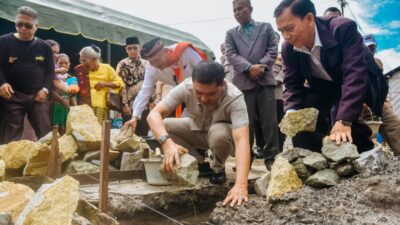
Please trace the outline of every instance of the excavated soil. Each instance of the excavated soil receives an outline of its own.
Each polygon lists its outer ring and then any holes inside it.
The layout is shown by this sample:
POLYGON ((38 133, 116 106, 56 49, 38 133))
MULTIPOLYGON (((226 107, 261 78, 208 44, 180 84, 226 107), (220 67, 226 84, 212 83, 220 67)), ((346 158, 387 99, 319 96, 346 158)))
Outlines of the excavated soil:
POLYGON ((209 220, 206 224, 212 224, 216 225, 225 224, 257 224, 280 225, 305 224, 328 225, 400 225, 400 158, 394 158, 387 161, 386 169, 383 171, 368 177, 364 177, 360 175, 344 180, 335 187, 324 189, 317 189, 305 186, 299 191, 285 195, 283 199, 277 202, 270 203, 264 198, 251 195, 248 203, 235 209, 222 207, 220 203, 210 216, 209 220))

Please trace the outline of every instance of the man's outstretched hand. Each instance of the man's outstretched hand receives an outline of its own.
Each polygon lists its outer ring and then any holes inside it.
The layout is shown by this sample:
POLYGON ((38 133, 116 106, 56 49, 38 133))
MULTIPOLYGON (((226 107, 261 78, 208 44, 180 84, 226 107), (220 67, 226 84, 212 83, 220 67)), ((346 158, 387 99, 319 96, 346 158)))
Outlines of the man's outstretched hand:
POLYGON ((332 129, 330 133, 330 137, 332 141, 336 141, 336 144, 339 145, 344 142, 348 142, 353 143, 353 141, 351 133, 351 126, 347 126, 343 125, 340 121, 337 121, 332 129))
POLYGON ((224 207, 230 203, 230 206, 233 207, 240 206, 243 204, 248 202, 248 194, 247 185, 244 185, 236 184, 236 182, 232 189, 228 192, 227 196, 223 202, 224 207))
POLYGON ((179 157, 181 154, 188 153, 187 149, 175 143, 170 139, 169 139, 163 144, 162 148, 164 153, 164 167, 165 171, 171 172, 174 170, 175 166, 179 168, 180 164, 180 157, 179 157))
POLYGON ((137 124, 137 119, 138 118, 134 117, 133 118, 125 123, 121 130, 121 132, 126 132, 130 126, 132 129, 132 134, 135 133, 137 124))

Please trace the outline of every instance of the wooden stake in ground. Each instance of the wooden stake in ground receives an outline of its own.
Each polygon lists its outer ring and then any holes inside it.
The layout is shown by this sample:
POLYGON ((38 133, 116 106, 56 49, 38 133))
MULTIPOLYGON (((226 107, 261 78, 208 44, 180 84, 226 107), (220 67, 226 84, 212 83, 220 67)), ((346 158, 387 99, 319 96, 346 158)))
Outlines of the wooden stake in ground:
POLYGON ((54 126, 52 129, 52 139, 51 143, 50 154, 48 164, 48 168, 47 175, 53 179, 55 179, 59 177, 61 173, 61 158, 59 150, 58 135, 58 126, 54 126))
POLYGON ((102 128, 101 152, 100 161, 101 159, 100 166, 100 178, 99 195, 100 193, 99 202, 99 209, 106 213, 107 212, 108 190, 108 172, 109 158, 110 136, 110 120, 105 120, 107 121, 103 121, 102 128))

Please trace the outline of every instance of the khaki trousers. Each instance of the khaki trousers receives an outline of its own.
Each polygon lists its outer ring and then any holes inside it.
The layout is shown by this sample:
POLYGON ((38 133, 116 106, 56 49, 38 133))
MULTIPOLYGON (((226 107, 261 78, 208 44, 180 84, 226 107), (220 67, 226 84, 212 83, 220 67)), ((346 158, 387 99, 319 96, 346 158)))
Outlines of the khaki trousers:
POLYGON ((380 131, 384 139, 392 150, 396 156, 400 156, 400 119, 394 112, 392 108, 386 105, 384 105, 383 109, 383 113, 381 118, 382 120, 382 124, 380 128, 380 131))
POLYGON ((216 172, 224 171, 226 159, 231 155, 234 156, 234 147, 232 135, 232 129, 231 124, 225 123, 217 123, 212 125, 208 131, 192 131, 190 128, 190 124, 192 123, 191 118, 167 118, 163 120, 168 133, 168 134, 175 143, 184 147, 189 150, 189 153, 196 158, 199 163, 204 162, 204 158, 195 148, 204 148, 212 150, 213 160, 211 164, 212 169, 216 172))

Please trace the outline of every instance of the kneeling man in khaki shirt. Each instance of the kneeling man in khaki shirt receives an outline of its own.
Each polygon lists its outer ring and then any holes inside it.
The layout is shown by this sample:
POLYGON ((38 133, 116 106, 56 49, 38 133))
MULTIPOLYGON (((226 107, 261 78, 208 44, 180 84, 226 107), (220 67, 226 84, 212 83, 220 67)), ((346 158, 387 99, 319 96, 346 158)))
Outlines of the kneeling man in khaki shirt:
POLYGON ((248 200, 247 186, 250 163, 249 121, 246 106, 242 92, 232 84, 224 80, 225 76, 224 69, 221 65, 215 62, 201 62, 193 68, 192 77, 185 80, 171 91, 150 113, 147 120, 154 135, 159 141, 164 152, 164 166, 167 171, 171 171, 175 165, 179 166, 179 155, 187 151, 198 160, 200 175, 207 172, 204 156, 195 150, 199 148, 211 149, 213 158, 209 175, 211 184, 221 184, 226 181, 225 162, 229 155, 236 156, 236 182, 226 198, 224 204, 231 202, 231 206, 240 205, 248 200), (167 118, 180 104, 185 104, 189 116, 184 118, 167 118))

